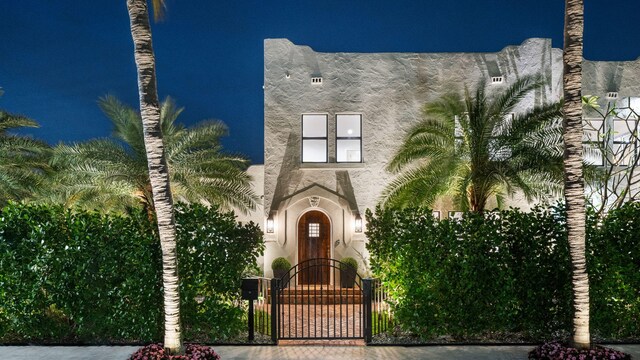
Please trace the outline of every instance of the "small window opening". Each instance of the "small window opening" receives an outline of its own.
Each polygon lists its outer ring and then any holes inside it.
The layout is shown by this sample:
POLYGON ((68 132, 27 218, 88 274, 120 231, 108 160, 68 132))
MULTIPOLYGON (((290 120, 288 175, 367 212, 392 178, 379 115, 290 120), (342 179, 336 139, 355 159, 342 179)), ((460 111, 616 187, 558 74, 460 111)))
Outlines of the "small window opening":
POLYGON ((494 84, 500 84, 504 82, 504 77, 502 76, 493 76, 495 77, 491 77, 491 83, 494 84))
POLYGON ((606 94, 606 98, 609 99, 617 99, 618 97, 618 92, 609 92, 606 94))
POLYGON ((321 77, 312 77, 311 79, 311 83, 315 85, 319 85, 322 84, 323 80, 323 78, 321 77))
POLYGON ((320 233, 320 224, 318 223, 309 223, 309 226, 308 237, 311 237, 316 238, 320 236, 319 231, 320 233))

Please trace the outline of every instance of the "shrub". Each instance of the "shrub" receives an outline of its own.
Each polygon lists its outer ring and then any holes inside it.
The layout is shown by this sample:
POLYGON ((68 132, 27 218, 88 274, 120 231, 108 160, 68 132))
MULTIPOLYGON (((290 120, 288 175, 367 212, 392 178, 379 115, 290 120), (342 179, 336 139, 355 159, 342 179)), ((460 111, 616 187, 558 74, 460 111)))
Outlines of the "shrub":
POLYGON ((282 257, 278 257, 273 260, 271 266, 272 270, 276 271, 277 270, 282 270, 287 271, 291 268, 291 264, 290 263, 286 258, 282 257))
MULTIPOLYGON (((161 339, 163 326, 162 305, 161 256, 156 228, 142 211, 133 211, 127 216, 80 211, 75 213, 61 207, 9 204, 0 214, 0 342, 81 342, 100 343, 147 342, 161 339)), ((232 215, 198 205, 176 205, 176 214, 182 317, 185 339, 214 341, 228 339, 243 329, 241 304, 239 290, 242 272, 263 250, 261 230, 254 224, 240 225, 232 215)))
POLYGON ((233 213, 225 213, 197 204, 185 205, 180 203, 176 207, 176 217, 178 236, 179 270, 180 279, 182 320, 185 338, 189 341, 209 342, 227 340, 246 328, 246 321, 242 319, 246 314, 240 294, 242 275, 246 269, 255 265, 256 258, 262 254, 264 247, 262 232, 258 226, 252 223, 242 225, 236 222, 233 213))
MULTIPOLYGON (((376 209, 375 214, 367 211, 368 235, 372 272, 388 285, 396 320, 403 329, 419 335, 424 339, 446 334, 462 339, 514 336, 529 340, 546 340, 570 335, 572 310, 571 276, 564 208, 556 206, 548 208, 538 207, 527 213, 512 209, 478 214, 469 213, 459 220, 435 220, 428 209, 376 209)), ((587 229, 587 257, 591 288, 592 333, 600 339, 638 338, 640 334, 640 257, 640 204, 628 204, 599 221, 590 214, 587 229)))
POLYGON ((162 344, 152 344, 141 348, 134 353, 129 358, 129 360, 220 360, 220 356, 210 347, 192 344, 187 344, 185 347, 185 355, 171 355, 166 353, 162 344))
POLYGON ((160 250, 151 225, 143 212, 135 212, 128 216, 106 216, 93 212, 73 213, 58 206, 33 206, 12 204, 2 209, 0 227, 0 270, 2 286, 0 293, 0 339, 4 341, 37 341, 60 342, 85 341, 143 341, 159 338, 162 327, 160 263, 160 250))
POLYGON ((596 337, 615 339, 638 338, 640 334, 640 203, 629 203, 622 207, 610 212, 600 223, 594 217, 590 217, 589 236, 587 244, 587 255, 590 284, 591 304, 591 319, 592 332, 596 337))
POLYGON ((528 354, 528 359, 551 360, 579 359, 582 360, 631 360, 631 356, 622 352, 613 349, 602 347, 597 347, 586 350, 578 350, 575 348, 570 347, 557 342, 550 342, 537 347, 528 354))
POLYGON ((341 270, 345 270, 348 268, 352 269, 357 271, 358 267, 358 261, 351 257, 345 257, 340 260, 341 264, 340 263, 340 268, 341 270))

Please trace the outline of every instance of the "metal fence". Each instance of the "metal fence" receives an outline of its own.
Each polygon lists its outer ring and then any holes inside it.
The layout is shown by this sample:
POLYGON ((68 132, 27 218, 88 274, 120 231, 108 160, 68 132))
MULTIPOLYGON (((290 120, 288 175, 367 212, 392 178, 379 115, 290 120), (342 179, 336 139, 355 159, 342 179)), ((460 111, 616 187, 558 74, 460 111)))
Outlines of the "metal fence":
POLYGON ((362 279, 353 268, 333 259, 323 258, 305 260, 291 268, 287 274, 283 277, 278 290, 278 339, 296 340, 309 339, 361 339, 365 337, 367 326, 366 319, 368 299, 365 289, 366 280, 362 279))
POLYGON ((257 333, 263 336, 261 340, 269 340, 275 343, 280 339, 338 339, 361 338, 367 343, 372 342, 372 336, 384 333, 392 329, 393 319, 388 300, 388 290, 379 279, 362 279, 356 274, 352 280, 344 282, 345 273, 340 271, 340 262, 332 259, 322 259, 322 261, 306 262, 293 267, 290 272, 281 279, 271 279, 259 277, 243 279, 242 286, 242 298, 249 301, 248 314, 248 341, 253 342, 257 333), (306 278, 321 277, 328 274, 331 281, 320 281, 320 285, 299 284, 297 279, 301 273, 305 273, 306 278))
POLYGON ((372 294, 371 298, 372 324, 372 335, 377 335, 393 329, 393 318, 390 305, 388 301, 388 288, 378 279, 372 279, 372 294))

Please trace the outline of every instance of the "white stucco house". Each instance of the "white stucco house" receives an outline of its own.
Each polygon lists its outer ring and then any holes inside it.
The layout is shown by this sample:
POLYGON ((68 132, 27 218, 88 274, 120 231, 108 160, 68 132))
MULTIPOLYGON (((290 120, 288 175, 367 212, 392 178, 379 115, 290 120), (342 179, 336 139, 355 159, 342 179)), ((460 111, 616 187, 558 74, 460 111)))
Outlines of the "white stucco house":
MULTIPOLYGON (((260 262, 266 276, 272 276, 270 265, 273 259, 281 256, 296 264, 310 257, 355 258, 360 262, 360 271, 365 272, 366 244, 364 213, 366 209, 375 207, 383 189, 393 177, 384 168, 409 128, 420 120, 420 109, 426 103, 437 98, 454 87, 473 86, 483 76, 491 86, 501 87, 526 74, 543 74, 549 85, 522 101, 523 107, 560 99, 562 91, 562 49, 553 48, 549 39, 530 39, 517 46, 509 46, 496 53, 319 53, 307 46, 296 45, 285 39, 267 39, 264 43, 264 165, 254 165, 248 170, 254 178, 254 188, 263 200, 257 211, 238 220, 258 222, 265 231, 266 252, 260 262)), ((640 110, 640 59, 628 62, 584 62, 583 94, 599 95, 602 102, 610 101, 631 102, 640 110)), ((435 207, 445 216, 453 209, 444 202, 435 207)), ((513 203, 526 206, 520 199, 512 199, 513 203)))

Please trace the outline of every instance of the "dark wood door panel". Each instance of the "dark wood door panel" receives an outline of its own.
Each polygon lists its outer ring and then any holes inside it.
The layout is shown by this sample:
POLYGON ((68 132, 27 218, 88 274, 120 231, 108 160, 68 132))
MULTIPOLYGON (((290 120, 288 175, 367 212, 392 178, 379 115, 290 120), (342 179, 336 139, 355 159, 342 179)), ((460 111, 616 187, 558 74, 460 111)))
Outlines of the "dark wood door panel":
MULTIPOLYGON (((305 213, 300 219, 298 225, 298 262, 301 263, 313 259, 330 258, 330 236, 331 228, 329 218, 323 213, 316 210, 305 213)), ((329 273, 329 263, 325 264, 326 261, 316 260, 308 263, 306 268, 301 269, 298 284, 330 284, 329 273)))

